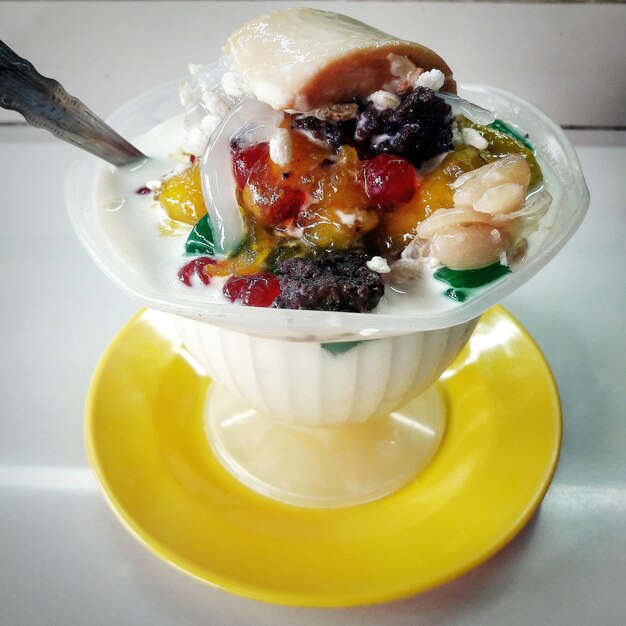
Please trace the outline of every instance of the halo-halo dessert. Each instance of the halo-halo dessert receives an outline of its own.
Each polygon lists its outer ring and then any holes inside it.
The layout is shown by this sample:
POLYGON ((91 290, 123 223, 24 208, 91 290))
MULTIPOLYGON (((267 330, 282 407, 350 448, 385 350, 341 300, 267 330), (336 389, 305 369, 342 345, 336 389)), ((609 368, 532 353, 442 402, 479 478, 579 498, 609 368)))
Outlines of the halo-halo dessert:
POLYGON ((439 56, 419 45, 400 41, 347 17, 307 9, 289 9, 255 19, 232 34, 224 48, 228 58, 213 66, 192 66, 192 77, 179 88, 185 114, 176 116, 175 90, 169 85, 126 107, 113 118, 134 131, 136 145, 153 158, 135 171, 101 168, 95 185, 96 199, 86 211, 76 195, 76 181, 86 170, 79 165, 68 185, 71 215, 85 245, 108 275, 149 306, 169 313, 190 352, 222 387, 215 387, 207 404, 207 433, 215 453, 243 482, 263 493, 291 503, 327 506, 353 504, 384 495, 412 477, 419 468, 405 459, 431 458, 445 428, 444 407, 433 390, 417 409, 395 410, 434 382, 462 348, 482 311, 526 280, 555 254, 582 220, 588 197, 573 150, 558 128, 533 107, 511 95, 491 88, 471 87, 457 93, 451 70, 439 56), (311 481, 318 468, 332 466, 342 452, 328 442, 346 437, 346 427, 370 442, 360 448, 356 466, 372 464, 372 450, 390 450, 377 437, 410 443, 408 452, 385 458, 392 470, 383 479, 311 481), (270 476, 258 470, 270 434, 285 445, 270 476), (434 433, 426 455, 423 441, 410 438, 419 423, 434 433), (358 426, 386 421, 390 428, 363 430, 358 426), (256 410, 245 410, 223 390, 227 389, 256 410), (239 437, 230 436, 225 425, 237 423, 239 437), (281 460, 302 459, 299 468, 286 466, 281 460))

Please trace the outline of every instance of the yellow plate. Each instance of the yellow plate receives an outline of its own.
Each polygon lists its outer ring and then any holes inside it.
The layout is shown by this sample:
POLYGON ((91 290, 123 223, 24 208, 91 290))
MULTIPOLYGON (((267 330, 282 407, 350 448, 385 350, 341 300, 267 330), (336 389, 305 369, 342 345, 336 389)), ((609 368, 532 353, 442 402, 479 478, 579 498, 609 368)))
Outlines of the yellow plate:
POLYGON ((554 473, 560 447, 561 421, 558 394, 548 365, 528 334, 499 306, 486 313, 463 352, 441 379, 448 406, 448 430, 434 461, 412 484, 381 500, 346 509, 314 510, 288 506, 254 494, 229 475, 213 456, 203 435, 202 402, 209 380, 196 373, 157 314, 142 310, 120 332, 104 354, 91 385, 86 415, 86 437, 89 460, 113 509, 132 533, 157 555, 191 575, 220 588, 262 601, 303 606, 344 606, 374 603, 401 598, 447 582, 485 561, 518 533, 539 505, 554 473))

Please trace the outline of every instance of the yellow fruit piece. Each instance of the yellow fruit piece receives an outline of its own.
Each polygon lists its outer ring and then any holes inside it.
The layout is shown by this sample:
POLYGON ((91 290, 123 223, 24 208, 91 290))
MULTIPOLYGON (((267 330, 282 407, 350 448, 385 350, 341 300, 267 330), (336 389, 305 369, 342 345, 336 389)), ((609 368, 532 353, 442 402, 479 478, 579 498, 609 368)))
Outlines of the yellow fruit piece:
POLYGON ((344 146, 339 150, 336 163, 324 168, 318 168, 312 181, 309 192, 314 202, 302 211, 298 217, 296 225, 303 229, 303 240, 311 247, 323 250, 342 250, 354 247, 359 243, 362 236, 377 227, 379 223, 378 212, 368 207, 369 202, 365 194, 361 163, 354 147, 344 146))
POLYGON ((303 133, 296 131, 291 131, 290 135, 292 142, 292 161, 282 170, 298 175, 311 171, 325 159, 332 156, 332 151, 311 141, 303 133))
POLYGON ((191 225, 195 225, 202 216, 207 212, 202 193, 199 164, 197 161, 180 174, 175 175, 163 182, 161 188, 155 195, 168 216, 173 220, 191 225))
POLYGON ((292 258, 306 256, 309 251, 302 241, 302 240, 286 236, 284 237, 277 237, 276 242, 276 246, 272 251, 267 259, 266 263, 268 271, 274 271, 277 265, 282 261, 292 258))
POLYGON ((236 254, 229 258, 210 265, 205 266, 205 271, 212 276, 242 275, 265 271, 267 267, 267 260, 276 245, 276 239, 266 228, 253 222, 249 222, 247 230, 247 234, 243 244, 236 254))
POLYGON ((486 150, 480 152, 481 156, 487 163, 496 161, 509 154, 517 153, 522 155, 528 163, 531 172, 530 187, 544 178, 540 167, 532 151, 515 138, 494 128, 475 124, 463 116, 458 116, 457 120, 460 126, 472 128, 480 132, 485 139, 489 144, 486 150))
POLYGON ((308 246, 322 250, 343 250, 355 247, 359 243, 362 236, 375 228, 379 222, 378 214, 373 210, 352 207, 348 205, 337 205, 325 206, 321 204, 314 204, 303 210, 298 218, 297 226, 302 228, 302 238, 308 246))
POLYGON ((314 201, 326 206, 349 207, 347 206, 362 207, 367 206, 368 200, 365 194, 362 166, 355 149, 349 146, 343 146, 339 149, 336 162, 326 167, 319 167, 312 174, 300 177, 300 183, 308 186, 308 190, 314 201))
POLYGON ((379 228, 377 233, 378 243, 382 250, 391 252, 399 250, 405 247, 413 239, 418 224, 426 218, 425 210, 418 190, 411 200, 397 207, 392 211, 385 212, 381 215, 379 228))
POLYGON ((465 146, 447 155, 440 165, 420 181, 417 192, 410 201, 392 211, 384 213, 381 218, 381 222, 377 235, 378 244, 381 249, 390 252, 395 252, 400 250, 408 244, 414 237, 418 224, 438 209, 453 207, 453 192, 451 185, 460 175, 483 166, 485 162, 478 150, 470 146, 465 146))
POLYGON ((441 208, 451 208, 453 204, 453 191, 450 185, 462 174, 477 169, 486 164, 477 148, 466 146, 447 155, 440 165, 423 179, 416 202, 414 203, 416 215, 421 220, 441 208))

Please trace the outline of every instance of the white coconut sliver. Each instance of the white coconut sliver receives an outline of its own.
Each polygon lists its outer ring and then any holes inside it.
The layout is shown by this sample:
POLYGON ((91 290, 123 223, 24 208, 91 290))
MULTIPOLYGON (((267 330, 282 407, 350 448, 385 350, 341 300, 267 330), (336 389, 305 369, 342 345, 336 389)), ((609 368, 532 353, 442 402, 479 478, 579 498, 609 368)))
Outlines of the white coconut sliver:
MULTIPOLYGON (((460 229, 480 227, 488 227, 502 233, 506 233, 510 239, 509 250, 515 252, 525 240, 538 229, 540 221, 551 205, 552 197, 545 189, 541 189, 527 198, 522 208, 510 213, 495 214, 479 212, 471 208, 463 207, 437 210, 428 218, 418 226, 416 237, 414 241, 419 241, 424 263, 431 263, 433 259, 442 261, 436 258, 437 247, 427 247, 427 242, 433 242, 439 235, 454 232, 460 229)), ((506 254, 502 259, 508 265, 506 254)))
POLYGON ((473 203, 473 209, 479 212, 486 213, 493 215, 503 215, 508 214, 520 209, 524 204, 526 193, 526 189, 522 186, 518 184, 509 182, 494 187, 485 191, 481 197, 473 203))
POLYGON ((475 223, 480 223, 493 224, 492 216, 487 214, 476 211, 471 208, 462 207, 458 208, 438 209, 418 226, 417 231, 417 237, 425 239, 430 239, 440 232, 454 226, 466 226, 475 223))
POLYGON ((233 107, 213 133, 200 161, 200 170, 203 195, 213 230, 216 257, 221 258, 228 257, 237 251, 245 237, 245 227, 239 206, 236 201, 235 182, 231 165, 232 160, 230 145, 233 138, 241 140, 242 145, 250 145, 270 140, 283 118, 284 114, 255 99, 246 99, 233 107))

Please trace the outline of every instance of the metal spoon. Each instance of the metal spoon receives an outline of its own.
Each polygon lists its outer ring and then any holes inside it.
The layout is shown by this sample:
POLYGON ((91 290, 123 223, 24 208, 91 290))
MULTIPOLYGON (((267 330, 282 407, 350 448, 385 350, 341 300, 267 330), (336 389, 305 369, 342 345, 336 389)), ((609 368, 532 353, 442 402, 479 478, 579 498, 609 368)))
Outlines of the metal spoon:
POLYGON ((20 57, 4 43, 0 39, 0 107, 15 110, 22 114, 28 123, 33 126, 46 129, 59 138, 87 151, 117 166, 126 165, 146 159, 144 155, 107 125, 79 100, 67 93, 58 81, 42 76, 29 61, 20 57))

